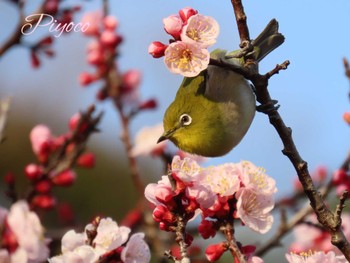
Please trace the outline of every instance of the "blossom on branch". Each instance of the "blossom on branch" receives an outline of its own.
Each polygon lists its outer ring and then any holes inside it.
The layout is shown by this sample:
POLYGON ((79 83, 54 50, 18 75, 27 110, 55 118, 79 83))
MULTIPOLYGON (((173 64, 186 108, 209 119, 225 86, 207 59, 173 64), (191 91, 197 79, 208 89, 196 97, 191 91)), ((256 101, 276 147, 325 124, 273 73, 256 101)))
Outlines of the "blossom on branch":
POLYGON ((215 43, 219 33, 219 26, 215 19, 211 17, 201 15, 194 9, 188 7, 179 11, 179 15, 172 15, 164 19, 163 20, 165 31, 174 38, 169 41, 169 46, 158 41, 152 42, 147 51, 155 58, 165 56, 164 62, 169 71, 176 74, 180 74, 186 77, 193 77, 198 75, 201 71, 205 70, 208 66, 210 58, 210 54, 207 48, 215 43))

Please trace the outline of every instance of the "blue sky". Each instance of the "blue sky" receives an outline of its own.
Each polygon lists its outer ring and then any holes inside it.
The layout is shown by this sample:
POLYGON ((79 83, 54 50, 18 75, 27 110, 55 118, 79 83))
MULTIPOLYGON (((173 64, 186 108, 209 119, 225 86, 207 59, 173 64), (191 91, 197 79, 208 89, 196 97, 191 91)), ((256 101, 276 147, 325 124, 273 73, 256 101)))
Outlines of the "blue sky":
MULTIPOLYGON (((350 109, 347 94, 350 85, 344 75, 342 60, 344 56, 350 57, 350 48, 349 17, 350 2, 346 0, 333 1, 276 1, 243 1, 252 38, 258 35, 271 18, 276 18, 280 24, 280 30, 286 37, 285 43, 261 62, 260 68, 262 73, 269 71, 277 64, 287 59, 291 61, 289 68, 271 79, 269 89, 273 98, 278 100, 281 107, 279 111, 288 126, 292 128, 295 141, 301 155, 309 163, 310 171, 322 164, 334 169, 339 166, 349 150, 349 129, 342 119, 343 112, 350 109)), ((133 1, 111 1, 111 13, 119 18, 120 25, 119 32, 124 36, 125 41, 121 48, 120 68, 124 70, 135 68, 143 71, 143 81, 141 87, 142 98, 156 97, 160 103, 158 111, 144 113, 136 118, 131 127, 134 134, 145 125, 149 126, 161 122, 165 110, 174 97, 183 77, 169 73, 160 59, 153 59, 147 52, 148 44, 156 40, 167 42, 168 36, 163 30, 162 19, 184 7, 191 6, 203 14, 214 17, 220 23, 220 35, 214 47, 232 50, 237 49, 239 41, 232 8, 230 1, 203 0, 199 1, 135 0, 133 1)), ((54 45, 57 56, 53 59, 43 59, 43 67, 37 70, 31 70, 28 51, 21 47, 14 48, 0 59, 1 95, 12 95, 14 99, 12 111, 21 116, 34 116, 34 120, 56 127, 57 133, 65 131, 66 120, 75 112, 94 102, 94 98, 98 85, 83 89, 77 82, 77 75, 84 70, 93 70, 85 63, 85 47, 89 40, 77 32, 57 38, 54 45)), ((239 146, 226 156, 209 160, 206 165, 249 160, 259 166, 263 166, 272 177, 276 179, 281 194, 292 191, 291 186, 295 173, 288 159, 281 154, 282 144, 275 131, 264 114, 257 113, 250 130, 239 146)), ((119 126, 113 107, 107 102, 98 106, 106 112, 101 128, 103 133, 92 140, 93 145, 100 146, 107 152, 115 153, 115 149, 121 145, 118 141, 119 126)), ((0 42, 4 41, 15 25, 17 17, 15 9, 4 0, 0 2, 0 42)), ((96 10, 100 7, 101 1, 65 1, 67 5, 74 3, 84 3, 82 11, 96 10)), ((30 1, 27 12, 33 10, 40 1, 30 1)), ((28 41, 39 39, 43 31, 28 37, 28 41)), ((142 162, 151 162, 154 160, 144 157, 142 162)), ((82 12, 76 16, 81 17, 82 12)))

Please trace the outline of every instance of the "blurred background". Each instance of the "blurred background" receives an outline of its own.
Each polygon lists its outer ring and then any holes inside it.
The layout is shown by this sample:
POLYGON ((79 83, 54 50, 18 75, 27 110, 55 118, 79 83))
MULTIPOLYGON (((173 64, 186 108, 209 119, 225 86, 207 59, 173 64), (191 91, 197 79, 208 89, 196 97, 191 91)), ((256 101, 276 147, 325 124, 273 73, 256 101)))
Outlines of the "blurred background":
MULTIPOLYGON (((79 177, 73 187, 57 191, 58 200, 71 202, 78 220, 84 225, 97 214, 110 216, 119 221, 134 204, 136 196, 129 176, 126 156, 119 138, 120 128, 118 116, 112 104, 108 101, 98 102, 95 96, 101 82, 82 88, 77 81, 81 71, 93 71, 86 61, 86 45, 91 40, 81 34, 72 32, 55 39, 53 48, 56 54, 54 58, 41 58, 42 66, 36 70, 32 68, 28 49, 22 46, 16 46, 7 51, 0 59, 0 98, 11 96, 12 100, 6 132, 7 138, 0 148, 0 176, 12 170, 18 178, 23 178, 23 167, 30 162, 35 162, 35 157, 32 153, 29 138, 31 128, 40 123, 48 125, 56 135, 66 132, 69 118, 75 113, 93 103, 105 114, 100 125, 101 132, 93 135, 87 148, 97 154, 96 168, 92 170, 78 170, 79 177)), ((291 63, 287 70, 272 78, 269 87, 272 98, 278 100, 281 106, 279 111, 286 124, 293 129, 293 137, 302 157, 308 162, 311 171, 321 165, 326 166, 330 172, 340 166, 349 149, 349 129, 342 118, 343 113, 349 110, 349 84, 344 74, 342 58, 350 55, 350 35, 348 31, 350 4, 348 0, 328 1, 266 1, 243 1, 248 21, 251 38, 255 38, 272 18, 276 18, 286 39, 285 43, 261 62, 260 71, 264 73, 272 69, 275 65, 288 59, 291 63)), ((120 24, 118 31, 124 38, 118 61, 121 70, 138 69, 144 74, 140 90, 142 99, 154 97, 160 102, 157 110, 140 113, 130 125, 133 137, 141 128, 160 123, 166 108, 172 101, 183 77, 169 73, 161 59, 153 59, 147 52, 148 45, 153 41, 168 42, 168 36, 163 29, 162 19, 184 7, 191 6, 202 14, 214 17, 220 23, 220 35, 216 44, 211 48, 238 49, 239 38, 230 1, 135 0, 131 1, 110 1, 110 13, 118 18, 120 24)), ((268 174, 276 180, 278 189, 277 197, 292 193, 295 171, 286 157, 281 154, 282 146, 280 139, 264 114, 257 113, 254 121, 245 138, 234 150, 224 157, 208 159, 204 166, 248 160, 266 169, 268 174)), ((18 11, 10 1, 0 0, 0 46, 12 33, 19 20, 18 11)), ((162 161, 150 157, 139 157, 138 162, 144 183, 158 181, 163 172, 162 161)), ((101 9, 102 0, 81 1, 65 0, 63 6, 81 5, 82 9, 75 16, 75 22, 79 22, 84 13, 101 9)), ((46 29, 42 29, 24 38, 24 42, 33 43, 47 34, 46 29)), ((30 15, 41 4, 40 0, 27 1, 25 12, 30 15)), ((8 200, 1 194, 1 205, 7 206, 8 200)), ((268 235, 253 237, 263 241, 268 235)))

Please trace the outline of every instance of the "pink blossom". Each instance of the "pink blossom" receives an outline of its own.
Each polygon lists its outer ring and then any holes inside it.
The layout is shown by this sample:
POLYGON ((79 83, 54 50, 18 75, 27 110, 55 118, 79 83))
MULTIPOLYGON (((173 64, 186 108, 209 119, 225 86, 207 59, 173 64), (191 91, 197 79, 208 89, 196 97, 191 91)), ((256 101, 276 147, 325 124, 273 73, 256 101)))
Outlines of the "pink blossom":
POLYGON ((193 9, 190 7, 184 7, 186 8, 182 8, 179 12, 179 14, 181 18, 184 23, 187 23, 188 19, 192 16, 198 13, 198 11, 193 9))
POLYGON ((84 17, 82 19, 81 23, 84 24, 89 24, 89 27, 82 33, 88 36, 94 36, 99 35, 101 26, 102 18, 103 17, 101 12, 100 11, 96 11, 96 12, 85 13, 84 17))
POLYGON ((261 257, 254 256, 252 257, 250 257, 247 262, 248 263, 264 263, 263 259, 259 258, 261 257))
POLYGON ((101 43, 106 46, 109 47, 115 48, 121 41, 121 37, 119 35, 118 36, 114 30, 104 30, 101 34, 100 39, 101 43))
POLYGON ((167 33, 172 36, 176 39, 178 39, 180 36, 183 25, 183 21, 181 20, 180 16, 176 15, 171 15, 168 17, 163 19, 164 28, 167 33))
POLYGON ((131 236, 128 242, 123 250, 121 254, 121 258, 124 263, 135 263, 133 262, 142 263, 146 263, 150 262, 151 257, 149 248, 147 244, 144 240, 144 234, 142 233, 136 233, 131 236))
POLYGON ((319 262, 326 263, 346 263, 347 261, 343 255, 337 257, 333 251, 326 253, 322 251, 317 251, 319 252, 310 252, 298 254, 290 253, 291 254, 286 254, 286 258, 289 263, 321 263, 319 262))
POLYGON ((152 55, 155 58, 159 58, 163 56, 164 56, 165 52, 166 48, 167 50, 168 45, 166 45, 158 41, 155 41, 151 43, 148 48, 148 53, 152 55))
POLYGON ((70 251, 74 251, 74 249, 83 245, 84 245, 87 238, 85 232, 84 234, 80 233, 77 233, 73 230, 69 230, 71 231, 66 232, 62 238, 61 247, 62 253, 65 253, 70 251))
POLYGON ((165 201, 170 199, 173 193, 172 191, 172 187, 170 182, 168 176, 162 176, 161 180, 156 184, 154 183, 148 184, 145 189, 145 196, 148 201, 156 205, 161 205, 162 203, 158 200, 163 200, 165 201))
POLYGON ((240 189, 240 180, 237 171, 236 165, 232 163, 227 163, 229 164, 225 164, 218 166, 214 167, 210 167, 205 170, 206 171, 205 176, 202 183, 208 186, 215 193, 221 196, 231 196, 235 193, 240 189))
POLYGON ((141 72, 138 70, 133 70, 133 69, 125 72, 122 76, 122 91, 121 89, 122 95, 121 93, 123 103, 126 104, 139 104, 140 100, 139 87, 141 82, 142 76, 141 72))
POLYGON ((104 253, 119 247, 127 241, 129 233, 131 232, 130 228, 122 226, 119 227, 117 223, 110 218, 105 218, 101 219, 97 229, 97 235, 94 240, 95 248, 98 251, 100 251, 104 253))
POLYGON ((149 155, 157 155, 161 154, 164 150, 168 142, 164 141, 159 143, 157 143, 157 141, 159 137, 163 132, 163 126, 161 123, 151 127, 145 127, 143 128, 136 134, 134 146, 131 150, 131 154, 132 156, 149 155))
POLYGON ((110 30, 115 30, 117 28, 118 24, 118 20, 116 19, 117 18, 111 15, 105 16, 103 20, 104 28, 110 30))
POLYGON ((33 152, 38 155, 46 151, 51 145, 53 141, 53 136, 50 129, 46 126, 41 124, 36 126, 31 130, 30 135, 30 139, 32 146, 33 152))
POLYGON ((236 193, 237 202, 237 217, 239 217, 245 225, 255 231, 263 234, 270 230, 273 223, 273 217, 270 213, 274 206, 274 201, 273 196, 269 195, 257 194, 254 190, 247 188, 243 188, 236 193))
POLYGON ((274 179, 265 174, 266 171, 262 168, 257 167, 252 163, 248 161, 241 161, 238 165, 238 170, 239 176, 245 188, 249 188, 253 190, 258 194, 269 195, 271 195, 277 192, 276 184, 274 179))
MULTIPOLYGON (((46 260, 49 254, 49 251, 47 245, 48 241, 44 237, 44 230, 37 215, 29 210, 28 204, 25 201, 21 200, 12 205, 7 217, 7 222, 11 230, 15 235, 19 246, 18 250, 18 257, 22 258, 25 257, 29 261, 33 261, 38 262, 46 260)), ((16 262, 23 262, 21 261, 13 261, 16 262)))
POLYGON ((181 35, 181 40, 185 42, 202 46, 202 48, 206 48, 214 44, 219 34, 219 25, 216 20, 211 17, 197 14, 190 17, 188 21, 186 26, 183 27, 181 35))
POLYGON ((53 257, 49 259, 48 260, 49 263, 67 263, 65 262, 74 263, 88 263, 97 262, 99 256, 94 249, 90 246, 86 245, 84 245, 77 247, 72 251, 68 251, 65 253, 59 256, 53 257))
POLYGON ((209 51, 207 49, 203 49, 200 45, 186 43, 182 41, 178 41, 170 44, 165 51, 165 59, 164 61, 170 72, 177 74, 180 74, 186 77, 192 77, 196 76, 203 70, 207 68, 209 63, 210 57, 209 51))
POLYGON ((190 158, 186 157, 182 160, 179 156, 174 156, 172 162, 171 167, 171 171, 176 174, 174 175, 179 179, 183 182, 188 183, 197 180, 200 175, 201 168, 196 161, 190 158))

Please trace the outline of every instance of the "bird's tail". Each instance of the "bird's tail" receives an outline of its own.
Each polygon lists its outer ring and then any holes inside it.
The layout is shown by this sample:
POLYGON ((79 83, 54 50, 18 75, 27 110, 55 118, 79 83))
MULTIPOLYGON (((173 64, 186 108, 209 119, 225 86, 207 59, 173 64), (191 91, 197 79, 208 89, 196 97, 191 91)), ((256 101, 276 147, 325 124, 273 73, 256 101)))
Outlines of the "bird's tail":
POLYGON ((254 47, 255 54, 257 61, 260 61, 267 55, 283 43, 285 39, 283 35, 277 31, 279 27, 278 22, 276 19, 272 19, 268 24, 264 30, 260 33, 258 37, 251 42, 254 47))

